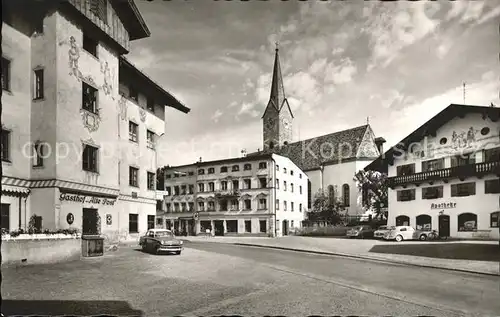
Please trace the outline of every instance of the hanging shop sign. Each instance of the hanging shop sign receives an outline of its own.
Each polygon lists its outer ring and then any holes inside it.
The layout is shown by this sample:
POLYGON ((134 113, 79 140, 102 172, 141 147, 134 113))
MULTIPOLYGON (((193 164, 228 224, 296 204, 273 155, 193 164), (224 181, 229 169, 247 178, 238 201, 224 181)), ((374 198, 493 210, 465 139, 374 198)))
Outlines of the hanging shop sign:
POLYGON ((60 200, 61 202, 65 201, 72 202, 86 203, 93 204, 99 204, 104 205, 111 206, 115 205, 116 199, 105 198, 101 198, 93 196, 74 194, 61 193, 60 196, 60 200))
POLYGON ((452 202, 447 202, 449 203, 440 203, 438 204, 432 203, 430 208, 433 209, 451 209, 456 208, 456 203, 452 202))

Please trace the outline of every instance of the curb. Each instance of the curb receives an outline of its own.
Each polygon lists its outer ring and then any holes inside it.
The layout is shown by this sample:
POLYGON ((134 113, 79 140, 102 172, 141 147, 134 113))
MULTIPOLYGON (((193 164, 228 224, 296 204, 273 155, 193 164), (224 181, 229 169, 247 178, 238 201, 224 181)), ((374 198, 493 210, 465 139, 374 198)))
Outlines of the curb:
POLYGON ((459 272, 477 274, 491 276, 500 276, 500 263, 499 266, 499 273, 494 273, 461 269, 450 268, 423 264, 418 264, 396 260, 390 260, 373 257, 354 255, 342 253, 338 253, 321 251, 308 250, 291 248, 274 246, 270 246, 254 244, 240 243, 229 243, 231 244, 241 246, 247 246, 263 248, 291 251, 314 254, 335 256, 339 256, 349 258, 368 260, 376 261, 384 263, 395 264, 400 264, 410 266, 429 268, 459 272))

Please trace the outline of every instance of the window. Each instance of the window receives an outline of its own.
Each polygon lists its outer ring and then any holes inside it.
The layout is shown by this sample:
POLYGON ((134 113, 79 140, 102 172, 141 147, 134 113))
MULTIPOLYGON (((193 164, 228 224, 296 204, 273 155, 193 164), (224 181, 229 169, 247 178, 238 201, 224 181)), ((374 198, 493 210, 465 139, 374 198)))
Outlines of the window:
POLYGON ((209 201, 208 204, 208 211, 215 211, 215 202, 213 201, 209 201))
POLYGON ((416 217, 416 229, 419 230, 432 230, 432 219, 430 215, 420 215, 416 217))
MULTIPOLYGON (((147 147, 151 149, 154 149, 155 147, 155 133, 149 130, 147 130, 147 147)), ((136 136, 137 138, 137 135, 136 136)))
POLYGON ((267 221, 265 220, 260 220, 259 223, 259 228, 260 233, 266 233, 267 231, 266 229, 267 225, 267 221))
POLYGON ((181 176, 176 172, 175 171, 174 178, 178 178, 181 176))
POLYGON ((2 89, 8 91, 10 91, 10 73, 11 61, 3 57, 2 56, 1 71, 2 71, 1 76, 2 89))
POLYGON ((150 190, 155 190, 155 182, 156 178, 155 177, 155 173, 149 172, 147 172, 147 189, 150 190))
POLYGON ((194 174, 195 173, 191 171, 189 172, 188 173, 189 176, 193 176, 194 174))
POLYGON ((302 194, 302 187, 300 184, 299 189, 299 194, 302 194))
POLYGON ((436 186, 432 187, 426 187, 422 188, 422 199, 435 199, 442 198, 443 196, 443 186, 436 186))
POLYGON ((280 183, 279 179, 276 179, 276 189, 279 190, 280 188, 280 183))
POLYGON ((464 213, 459 215, 458 216, 458 231, 461 232, 465 232, 476 231, 477 229, 477 215, 472 213, 464 213))
POLYGON ((283 190, 286 191, 287 191, 287 182, 285 181, 283 181, 283 190))
POLYGON ((129 214, 129 233, 138 233, 138 214, 129 214))
POLYGON ((232 166, 232 171, 234 172, 239 171, 239 165, 236 165, 232 166))
POLYGON ((154 113, 154 100, 150 97, 148 97, 147 100, 147 110, 148 110, 154 113))
POLYGON ((451 167, 455 167, 462 166, 470 164, 476 164, 475 153, 470 153, 468 154, 459 155, 451 157, 451 167))
POLYGON ((440 159, 438 159, 430 160, 422 162, 422 172, 425 172, 439 170, 444 168, 444 159, 442 158, 440 159))
POLYGON ((280 202, 279 199, 276 199, 276 210, 280 210, 279 209, 280 202))
POLYGON ((246 233, 250 233, 252 232, 251 227, 251 220, 245 220, 245 231, 246 233))
POLYGON ((328 188, 328 200, 330 205, 333 205, 335 202, 336 195, 335 194, 335 189, 333 185, 329 185, 328 188))
POLYGON ((294 210, 294 202, 290 202, 290 209, 292 213, 294 210))
POLYGON ((292 170, 290 170, 290 175, 293 176, 294 175, 294 171, 292 170))
POLYGON ((100 19, 107 24, 108 19, 107 18, 107 0, 90 0, 90 11, 96 16, 100 19))
POLYGON ((181 211, 183 212, 187 212, 187 204, 186 203, 182 203, 181 207, 181 211))
POLYGON ((208 168, 208 174, 214 174, 215 173, 215 169, 213 168, 208 168))
POLYGON ((1 160, 3 161, 10 162, 10 131, 2 129, 1 136, 1 160))
POLYGON ((259 178, 260 188, 267 188, 267 179, 265 178, 259 178))
POLYGON ((244 164, 244 170, 251 170, 252 169, 252 165, 250 164, 244 164))
POLYGON ((200 192, 204 192, 205 190, 204 184, 203 183, 199 183, 201 184, 198 184, 198 191, 200 192))
POLYGON ((215 191, 215 186, 214 182, 209 182, 208 185, 208 191, 211 192, 215 191))
POLYGON ((238 231, 238 221, 236 220, 227 220, 226 223, 227 232, 230 233, 237 233, 238 231))
POLYGON ((180 203, 174 203, 174 212, 179 212, 180 211, 179 204, 180 203))
POLYGON ((38 70, 34 70, 34 91, 33 89, 34 94, 34 98, 35 100, 44 98, 44 70, 42 69, 36 69, 38 70))
POLYGON ((484 150, 483 158, 483 162, 496 162, 500 161, 500 147, 496 147, 498 148, 495 148, 484 150))
POLYGON ((96 57, 97 57, 97 50, 98 42, 85 34, 83 36, 83 49, 85 50, 92 55, 96 57))
POLYGON ((172 178, 171 177, 171 174, 167 174, 166 177, 168 179, 172 178))
POLYGON ((452 184, 451 187, 451 197, 461 197, 475 195, 476 193, 476 186, 475 182, 470 182, 468 183, 452 184))
POLYGON ((414 174, 415 172, 415 164, 407 164, 405 165, 397 166, 397 176, 401 176, 414 174))
POLYGON ((260 162, 259 165, 259 169, 266 169, 267 167, 267 162, 260 162))
POLYGON ((247 189, 251 189, 251 180, 249 179, 244 179, 244 188, 247 189))
POLYGON ((267 200, 265 199, 259 199, 259 209, 266 209, 267 207, 267 200))
POLYGON ((286 174, 287 173, 287 169, 285 168, 283 168, 283 173, 286 174))
POLYGON ((194 185, 189 185, 188 188, 188 194, 193 194, 194 192, 194 185))
POLYGON ((302 179, 302 174, 299 174, 299 178, 302 179))
POLYGON ((302 212, 302 204, 299 204, 299 212, 302 212))
POLYGON ((228 185, 227 181, 222 181, 221 184, 221 188, 222 190, 226 190, 228 189, 228 185))
POLYGON ((134 87, 130 86, 129 89, 129 98, 136 102, 138 102, 138 92, 134 87))
POLYGON ((229 169, 225 166, 224 166, 220 168, 220 172, 222 173, 226 173, 228 170, 229 169))
POLYGON ((496 211, 496 212, 491 213, 490 218, 490 227, 494 228, 498 228, 500 225, 499 226, 500 216, 500 211, 496 211))
POLYGON ((159 227, 163 227, 163 218, 156 218, 156 225, 159 227))
POLYGON ((294 185, 292 182, 290 185, 290 190, 293 194, 294 190, 294 185))
POLYGON ((156 209, 158 211, 163 211, 163 201, 161 200, 157 200, 156 209))
POLYGON ((239 203, 237 199, 233 199, 232 201, 231 199, 231 209, 232 211, 236 211, 239 210, 239 203))
POLYGON ((182 185, 181 188, 181 195, 186 195, 186 185, 182 185))
POLYGON ((410 224, 410 218, 407 216, 401 215, 397 217, 396 218, 396 226, 409 226, 410 224))
POLYGON ((239 190, 239 181, 237 180, 233 180, 232 183, 232 187, 233 191, 235 191, 239 190))
POLYGON ((6 204, 2 203, 1 206, 1 219, 0 217, 1 225, 1 229, 6 231, 10 231, 10 204, 6 204))
POLYGON ((134 167, 129 166, 129 185, 135 187, 139 187, 138 178, 139 169, 134 167))
POLYGON ((308 194, 308 207, 310 210, 312 203, 312 193, 311 182, 312 181, 308 180, 308 188, 307 186, 308 194))
POLYGON ((220 201, 219 205, 220 209, 220 211, 227 211, 228 209, 228 202, 225 200, 221 201, 220 201))
POLYGON ((174 195, 180 195, 180 187, 178 186, 174 186, 174 195))
POLYGON ((291 220, 290 223, 290 227, 293 228, 294 226, 294 220, 291 220))
POLYGON ((287 211, 287 202, 285 201, 283 201, 283 210, 286 211, 287 211))
POLYGON ((415 200, 415 193, 416 193, 415 189, 406 189, 408 190, 403 190, 397 191, 397 201, 410 201, 415 200))
POLYGON ((198 171, 198 175, 204 175, 205 174, 204 171, 205 173, 204 169, 199 169, 198 171))
POLYGON ((82 108, 92 113, 97 113, 98 110, 97 103, 98 90, 84 82, 82 82, 82 108))
POLYGON ((194 210, 194 204, 193 202, 189 202, 188 205, 188 210, 189 212, 193 212, 194 210))
POLYGON ((171 212, 171 203, 166 203, 166 212, 171 212))
POLYGON ((244 209, 247 210, 251 210, 251 201, 250 199, 246 199, 245 201, 244 199, 244 209))
POLYGON ((204 211, 204 202, 198 202, 198 211, 204 211))
POLYGON ((153 215, 148 215, 147 218, 147 227, 148 231, 150 229, 154 229, 155 225, 155 216, 153 215))
POLYGON ((41 167, 43 166, 44 154, 44 143, 36 143, 34 146, 34 163, 33 163, 35 167, 41 167))
POLYGON ((93 172, 98 172, 98 148, 90 145, 84 144, 83 146, 82 169, 86 171, 93 172))
POLYGON ((165 186, 165 191, 167 192, 167 196, 169 196, 173 193, 171 191, 171 187, 167 186, 166 188, 165 186))
POLYGON ((279 165, 276 165, 276 171, 279 171, 279 165))
POLYGON ((500 193, 500 179, 494 179, 492 180, 486 180, 485 183, 485 194, 496 194, 500 193))
POLYGON ((131 121, 129 121, 129 140, 133 142, 138 142, 138 124, 135 123, 131 121))
POLYGON ((350 188, 348 184, 343 184, 342 188, 343 192, 343 204, 345 207, 349 207, 350 205, 350 188))

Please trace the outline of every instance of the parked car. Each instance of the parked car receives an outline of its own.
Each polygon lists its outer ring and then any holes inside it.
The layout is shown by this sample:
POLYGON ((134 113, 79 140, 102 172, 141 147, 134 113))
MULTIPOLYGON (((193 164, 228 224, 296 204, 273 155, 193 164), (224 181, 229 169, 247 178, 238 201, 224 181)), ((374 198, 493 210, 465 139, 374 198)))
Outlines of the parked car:
POLYGON ((425 241, 429 235, 433 230, 416 230, 410 226, 397 226, 385 233, 384 240, 395 240, 398 242, 405 240, 420 240, 425 241))
POLYGON ((159 254, 162 252, 170 253, 174 253, 180 255, 183 248, 183 241, 176 239, 174 234, 170 230, 164 229, 149 229, 144 236, 140 237, 139 244, 144 252, 153 252, 159 254))
POLYGON ((394 226, 390 226, 382 225, 384 226, 380 226, 374 233, 374 238, 378 239, 382 239, 387 232, 394 228, 394 226))
POLYGON ((361 226, 357 226, 347 231, 346 236, 350 238, 354 237, 367 238, 373 238, 374 236, 374 229, 367 225, 363 225, 361 226))

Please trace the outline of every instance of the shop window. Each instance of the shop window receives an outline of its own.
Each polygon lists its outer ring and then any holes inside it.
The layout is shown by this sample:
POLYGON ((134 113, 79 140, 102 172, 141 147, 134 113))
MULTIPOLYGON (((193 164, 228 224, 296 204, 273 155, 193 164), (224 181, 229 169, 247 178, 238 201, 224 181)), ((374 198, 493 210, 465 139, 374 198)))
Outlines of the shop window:
POLYGON ((228 233, 237 233, 238 231, 238 221, 236 220, 227 220, 226 223, 226 228, 228 233))
POLYGON ((10 204, 6 204, 2 203, 1 206, 1 219, 0 217, 1 223, 1 227, 2 231, 10 232, 10 204))
POLYGON ((420 215, 416 217, 416 229, 419 230, 431 230, 432 228, 432 220, 431 216, 427 215, 420 215))
POLYGON ((138 214, 129 214, 129 233, 138 233, 138 214))
POLYGON ((260 233, 265 233, 267 232, 266 228, 267 230, 267 221, 265 220, 260 220, 259 223, 259 228, 260 233))
POLYGON ((458 231, 461 232, 465 232, 476 231, 477 229, 477 215, 472 213, 464 213, 459 215, 458 216, 458 231))
POLYGON ((415 189, 405 189, 407 190, 403 190, 397 191, 397 201, 402 201, 400 202, 409 201, 415 200, 415 196, 416 192, 415 189))
POLYGON ((451 197, 462 197, 474 195, 476 194, 476 183, 474 182, 470 182, 468 183, 452 184, 451 187, 451 197))
POLYGON ((410 219, 409 217, 404 215, 399 215, 401 216, 396 217, 396 226, 409 226, 410 224, 410 219))
POLYGON ((250 233, 252 232, 251 227, 251 220, 245 220, 245 231, 246 233, 250 233))
POLYGON ((500 223, 499 225, 500 219, 500 211, 497 211, 490 214, 490 227, 495 228, 496 228, 500 227, 500 223))
POLYGON ((443 196, 443 186, 436 186, 432 187, 426 187, 422 188, 422 199, 435 199, 442 198, 443 196))
POLYGON ((100 234, 100 217, 97 209, 89 208, 83 208, 82 231, 82 235, 96 235, 100 234))

